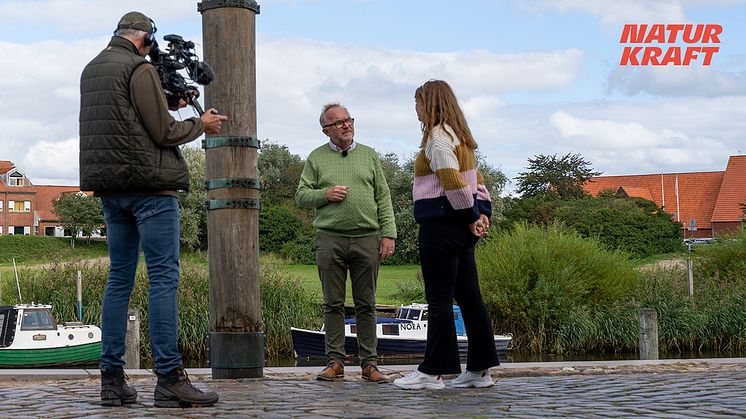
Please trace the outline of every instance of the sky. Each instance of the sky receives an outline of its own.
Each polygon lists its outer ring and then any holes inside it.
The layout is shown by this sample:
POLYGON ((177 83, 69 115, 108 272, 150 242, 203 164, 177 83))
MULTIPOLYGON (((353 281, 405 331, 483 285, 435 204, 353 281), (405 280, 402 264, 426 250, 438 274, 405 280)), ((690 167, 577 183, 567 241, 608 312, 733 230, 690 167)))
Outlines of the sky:
MULTIPOLYGON (((515 189, 515 178, 535 155, 578 153, 605 175, 664 173, 724 170, 729 156, 746 153, 746 15, 746 0, 405 0, 259 0, 260 14, 256 16, 257 137, 284 145, 302 157, 327 140, 317 123, 322 105, 335 101, 347 106, 356 123, 356 140, 383 153, 394 152, 404 160, 418 151, 422 133, 414 109, 414 89, 429 79, 443 79, 453 87, 481 152, 489 162, 512 179, 507 191, 515 189), (619 43, 625 24, 714 24, 723 27, 717 44, 695 43, 691 46, 718 46, 709 66, 695 59, 687 66, 621 66, 623 47, 646 45, 619 43)), ((78 185, 78 139, 79 77, 84 66, 107 44, 119 18, 128 11, 139 10, 156 21, 159 42, 165 34, 175 33, 195 42, 201 55, 202 19, 195 0, 0 0, 0 160, 11 160, 36 184, 78 185)), ((187 107, 175 115, 176 119, 195 116, 187 107)), ((664 48, 690 45, 678 44, 647 44, 664 48)))

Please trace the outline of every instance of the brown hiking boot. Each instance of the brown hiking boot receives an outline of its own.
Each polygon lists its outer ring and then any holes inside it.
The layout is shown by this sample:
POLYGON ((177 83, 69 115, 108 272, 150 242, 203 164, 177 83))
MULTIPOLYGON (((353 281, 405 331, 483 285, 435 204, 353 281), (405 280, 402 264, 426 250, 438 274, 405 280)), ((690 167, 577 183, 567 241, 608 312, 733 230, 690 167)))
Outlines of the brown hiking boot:
POLYGON ((331 359, 323 370, 316 376, 317 380, 328 381, 333 381, 334 379, 344 377, 344 369, 343 365, 339 362, 331 359))
POLYGON ((101 398, 103 406, 119 406, 126 404, 135 403, 137 399, 137 392, 134 387, 127 385, 126 379, 128 378, 124 372, 122 367, 113 367, 106 370, 101 370, 101 398))
POLYGON ((211 390, 201 390, 195 387, 190 381, 184 368, 180 366, 169 373, 165 375, 158 375, 157 383, 154 394, 154 406, 159 407, 205 407, 212 406, 218 401, 219 397, 217 393, 211 390))
POLYGON ((362 377, 364 380, 379 384, 389 382, 389 377, 381 373, 378 369, 376 364, 372 363, 367 363, 362 369, 362 377))

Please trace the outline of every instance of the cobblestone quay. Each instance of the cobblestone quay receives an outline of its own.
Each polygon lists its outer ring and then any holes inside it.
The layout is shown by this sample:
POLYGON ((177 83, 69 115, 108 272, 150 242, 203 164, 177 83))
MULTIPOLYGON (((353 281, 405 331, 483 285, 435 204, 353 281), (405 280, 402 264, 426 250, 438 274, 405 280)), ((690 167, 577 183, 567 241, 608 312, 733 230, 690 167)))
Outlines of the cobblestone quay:
MULTIPOLYGON (((681 361, 509 364, 492 370, 497 385, 487 389, 451 389, 423 391, 404 391, 391 384, 376 385, 361 380, 358 367, 347 366, 345 380, 329 383, 312 380, 317 368, 267 368, 263 380, 211 380, 208 370, 189 370, 198 385, 207 384, 219 391, 220 401, 215 407, 195 409, 166 409, 153 407, 154 376, 147 370, 128 370, 131 382, 139 390, 138 404, 115 408, 102 407, 99 402, 100 381, 96 370, 0 370, 0 418, 48 417, 61 418, 96 417, 257 417, 263 418, 316 417, 373 418, 378 417, 561 417, 655 417, 678 418, 703 417, 746 417, 746 359, 681 361)), ((386 366, 383 370, 394 378, 410 371, 413 366, 386 366)))

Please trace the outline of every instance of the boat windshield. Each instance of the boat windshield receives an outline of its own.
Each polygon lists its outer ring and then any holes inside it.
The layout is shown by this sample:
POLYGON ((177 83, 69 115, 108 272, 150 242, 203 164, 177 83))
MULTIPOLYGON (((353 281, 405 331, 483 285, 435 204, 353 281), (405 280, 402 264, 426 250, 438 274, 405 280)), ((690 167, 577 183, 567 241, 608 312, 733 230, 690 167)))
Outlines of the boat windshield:
POLYGON ((42 310, 34 310, 24 311, 21 326, 21 330, 54 330, 58 329, 51 313, 47 308, 42 310))
POLYGON ((421 310, 415 309, 410 309, 409 312, 408 317, 407 315, 406 319, 411 320, 419 320, 420 318, 420 314, 421 310))
POLYGON ((398 318, 401 319, 407 319, 408 317, 409 309, 401 308, 399 312, 398 318))

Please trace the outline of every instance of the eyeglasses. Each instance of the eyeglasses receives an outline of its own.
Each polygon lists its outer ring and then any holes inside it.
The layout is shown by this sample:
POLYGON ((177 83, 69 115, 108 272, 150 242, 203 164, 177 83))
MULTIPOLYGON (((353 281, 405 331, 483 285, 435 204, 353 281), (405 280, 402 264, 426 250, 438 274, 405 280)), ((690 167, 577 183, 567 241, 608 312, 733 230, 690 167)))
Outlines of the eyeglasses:
POLYGON ((346 118, 348 119, 340 120, 321 126, 324 128, 327 128, 333 126, 338 129, 340 129, 349 124, 350 126, 354 125, 354 118, 346 118))

